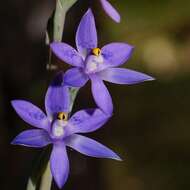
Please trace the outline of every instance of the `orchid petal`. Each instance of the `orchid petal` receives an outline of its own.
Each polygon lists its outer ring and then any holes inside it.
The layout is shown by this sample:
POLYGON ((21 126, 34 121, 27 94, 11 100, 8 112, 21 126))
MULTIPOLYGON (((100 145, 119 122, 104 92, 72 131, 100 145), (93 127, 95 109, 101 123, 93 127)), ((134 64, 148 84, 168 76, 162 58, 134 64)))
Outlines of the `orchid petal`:
POLYGON ((82 70, 83 69, 77 68, 73 68, 68 70, 67 71, 64 76, 65 85, 66 83, 68 86, 77 87, 81 87, 85 85, 89 78, 82 70))
POLYGON ((100 0, 101 3, 104 10, 107 14, 109 16, 116 22, 119 23, 120 21, 120 16, 116 9, 106 0, 100 0))
POLYGON ((81 20, 81 21, 78 28, 76 35, 76 45, 78 50, 83 57, 87 57, 86 56, 90 50, 97 47, 97 33, 95 23, 94 16, 90 8, 86 13, 81 20))
POLYGON ((92 75, 90 76, 91 80, 91 88, 94 99, 99 108, 101 108, 106 114, 111 115, 112 115, 113 110, 113 106, 112 99, 106 87, 100 77, 95 75, 92 75))
POLYGON ((45 104, 47 115, 52 119, 58 114, 56 113, 62 112, 66 112, 66 114, 69 110, 70 102, 70 98, 69 91, 68 87, 63 84, 63 77, 64 77, 62 72, 58 73, 50 85, 47 91, 45 99, 45 104))
POLYGON ((69 162, 66 150, 66 148, 64 144, 60 143, 61 144, 55 144, 53 147, 53 148, 50 159, 50 164, 51 172, 53 176, 56 183, 60 189, 62 188, 67 180, 69 173, 69 162))
POLYGON ((24 121, 33 126, 39 128, 45 129, 47 130, 49 126, 48 120, 46 116, 41 109, 40 109, 31 103, 23 100, 14 100, 10 102, 17 113, 24 121))
POLYGON ((121 65, 125 63, 130 57, 132 53, 133 47, 125 43, 110 43, 102 48, 102 55, 104 58, 104 64, 108 65, 106 66, 109 67, 113 67, 121 65))
POLYGON ((58 58, 64 62, 73 66, 79 67, 83 67, 84 65, 84 64, 83 60, 81 56, 74 48, 69 45, 65 43, 57 42, 53 42, 50 46, 52 50, 58 58))
POLYGON ((92 157, 103 158, 107 158, 114 159, 120 161, 121 161, 121 158, 115 153, 110 149, 101 144, 96 141, 91 139, 77 134, 72 134, 66 141, 66 145, 85 155, 92 157))
POLYGON ((128 85, 140 83, 146 81, 151 81, 155 79, 143 73, 137 72, 132 70, 120 68, 109 68, 105 70, 98 73, 98 74, 102 79, 103 80, 118 84, 128 84, 128 85))
POLYGON ((85 109, 87 110, 83 110, 79 111, 72 116, 69 121, 69 128, 72 133, 85 133, 92 132, 100 128, 101 127, 108 121, 109 117, 103 112, 99 109, 85 109))
POLYGON ((34 147, 38 148, 46 146, 51 143, 52 143, 50 138, 49 137, 48 133, 44 130, 39 129, 36 129, 32 130, 27 130, 21 133, 13 140, 11 144, 16 145, 20 145, 28 147, 34 147))

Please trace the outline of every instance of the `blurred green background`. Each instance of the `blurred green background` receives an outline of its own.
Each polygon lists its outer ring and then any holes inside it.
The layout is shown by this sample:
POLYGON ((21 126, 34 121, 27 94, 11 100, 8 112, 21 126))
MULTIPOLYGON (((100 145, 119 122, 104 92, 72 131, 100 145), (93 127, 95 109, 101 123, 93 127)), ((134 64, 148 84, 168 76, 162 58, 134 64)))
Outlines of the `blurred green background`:
MULTIPOLYGON (((189 189, 190 185, 190 130, 189 126, 190 120, 189 108, 190 104, 190 89, 189 85, 190 79, 190 0, 144 0, 138 1, 122 0, 110 0, 121 14, 122 22, 118 25, 108 18, 103 11, 98 0, 94 0, 92 4, 96 19, 100 43, 100 47, 110 42, 117 41, 127 42, 135 46, 134 54, 125 67, 145 72, 155 77, 156 81, 131 86, 107 85, 113 97, 115 109, 113 118, 100 130, 89 135, 116 151, 125 161, 119 162, 85 157, 74 151, 69 151, 71 170, 70 176, 67 183, 63 189, 68 190, 74 189, 93 190, 173 190, 189 189)), ((1 23, 0 34, 0 119, 1 123, 0 130, 0 190, 6 190, 13 189, 24 190, 32 169, 41 150, 10 146, 10 142, 18 133, 29 127, 16 114, 9 104, 11 99, 26 99, 43 108, 44 95, 52 75, 46 71, 47 49, 44 42, 45 38, 45 30, 48 18, 51 14, 55 5, 55 0, 33 0, 23 1, 8 0, 1 2, 0 11, 0 19, 1 23)), ((74 38, 77 26, 82 16, 88 8, 89 0, 79 0, 72 8, 68 14, 63 39, 67 43, 74 45, 74 38)), ((90 85, 80 90, 75 106, 74 111, 95 105, 90 92, 90 85)), ((54 183, 53 189, 57 189, 54 183)))

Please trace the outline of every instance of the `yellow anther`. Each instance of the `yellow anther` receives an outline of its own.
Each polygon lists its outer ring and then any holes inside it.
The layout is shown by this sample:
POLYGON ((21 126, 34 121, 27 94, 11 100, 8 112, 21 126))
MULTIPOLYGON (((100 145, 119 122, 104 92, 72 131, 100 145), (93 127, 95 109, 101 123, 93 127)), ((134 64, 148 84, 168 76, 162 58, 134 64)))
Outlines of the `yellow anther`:
POLYGON ((68 117, 68 114, 64 112, 59 112, 57 116, 57 119, 60 120, 67 121, 68 117))
POLYGON ((92 54, 96 56, 99 56, 101 53, 101 49, 99 48, 96 48, 92 49, 92 54))

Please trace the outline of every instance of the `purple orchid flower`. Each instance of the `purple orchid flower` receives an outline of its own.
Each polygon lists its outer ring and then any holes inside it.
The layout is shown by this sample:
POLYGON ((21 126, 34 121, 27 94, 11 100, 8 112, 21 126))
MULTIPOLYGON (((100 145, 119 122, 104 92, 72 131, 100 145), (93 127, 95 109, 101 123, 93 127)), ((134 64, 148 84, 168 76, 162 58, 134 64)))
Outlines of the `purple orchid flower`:
POLYGON ((45 99, 45 105, 47 116, 39 108, 32 104, 26 101, 22 100, 16 100, 12 101, 12 105, 18 114, 24 121, 33 126, 39 128, 37 129, 27 130, 18 135, 12 142, 12 144, 17 145, 21 145, 29 147, 34 147, 38 148, 53 144, 53 148, 50 159, 51 172, 59 188, 62 188, 66 181, 68 177, 69 171, 69 162, 66 150, 66 145, 76 150, 85 155, 93 157, 104 158, 108 158, 118 160, 122 160, 114 152, 101 144, 91 139, 78 134, 76 133, 85 133, 92 132, 96 130, 102 126, 109 118, 99 109, 88 109, 79 111, 73 115, 69 120, 68 117, 68 113, 70 101, 69 91, 67 87, 63 85, 63 74, 61 73, 57 75, 48 89, 45 99))
POLYGON ((116 9, 106 0, 100 0, 102 6, 104 10, 107 14, 108 16, 112 18, 115 22, 119 23, 120 21, 120 16, 116 9))
POLYGON ((120 68, 114 68, 123 64, 128 60, 132 53, 133 47, 125 43, 112 43, 105 46, 101 49, 97 48, 97 35, 94 17, 91 10, 89 9, 82 19, 79 25, 76 35, 76 41, 77 51, 66 43, 52 42, 51 47, 52 51, 63 61, 75 67, 68 70, 65 74, 64 80, 66 84, 75 87, 80 87, 84 86, 89 79, 91 79, 91 88, 94 99, 99 108, 100 108, 107 114, 112 114, 113 108, 112 100, 110 95, 106 87, 103 82, 103 80, 118 84, 127 84, 129 85, 139 83, 146 81, 154 80, 153 78, 145 74, 137 72, 132 70, 120 68))

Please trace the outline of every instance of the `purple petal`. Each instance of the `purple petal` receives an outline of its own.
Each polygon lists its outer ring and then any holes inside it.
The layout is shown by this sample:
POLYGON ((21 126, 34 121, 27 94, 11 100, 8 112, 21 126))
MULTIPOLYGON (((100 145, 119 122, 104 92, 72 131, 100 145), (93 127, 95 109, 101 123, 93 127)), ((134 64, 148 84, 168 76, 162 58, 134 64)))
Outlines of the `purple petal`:
POLYGON ((111 115, 112 115, 113 110, 113 106, 112 99, 106 87, 103 82, 100 78, 101 77, 94 75, 92 75, 90 76, 91 80, 91 88, 94 99, 99 108, 101 108, 106 114, 111 115))
POLYGON ((120 161, 121 161, 121 158, 115 153, 110 149, 101 144, 96 141, 91 139, 77 134, 72 134, 66 141, 66 145, 85 155, 93 157, 102 158, 107 158, 114 159, 120 161))
POLYGON ((81 21, 78 28, 76 35, 76 44, 78 51, 84 56, 82 57, 86 57, 87 54, 89 50, 90 50, 97 47, 97 34, 94 17, 92 12, 90 8, 86 13, 81 20, 81 21))
POLYGON ((110 43, 102 48, 102 54, 104 58, 105 64, 107 64, 107 67, 113 67, 121 65, 125 63, 130 57, 132 53, 133 47, 125 43, 110 43))
POLYGON ((30 147, 34 147, 38 148, 46 146, 51 143, 52 143, 50 138, 49 137, 48 133, 46 131, 39 129, 36 129, 32 130, 27 130, 21 133, 13 140, 11 144, 16 145, 20 145, 30 147))
POLYGON ((89 78, 83 71, 82 69, 78 68, 74 68, 67 70, 67 71, 64 76, 65 85, 66 83, 68 86, 77 87, 81 87, 85 85, 89 78))
POLYGON ((53 119, 52 117, 57 115, 57 113, 62 112, 69 112, 70 100, 69 90, 68 87, 63 84, 63 79, 64 77, 62 72, 58 73, 50 85, 47 91, 45 99, 45 103, 46 111, 48 115, 51 119, 53 119))
POLYGON ((87 110, 83 110, 79 111, 72 116, 69 121, 69 129, 74 133, 85 133, 92 132, 96 130, 102 126, 108 121, 109 117, 106 115, 99 109, 85 109, 87 110))
POLYGON ((62 188, 67 180, 69 173, 69 162, 67 154, 65 145, 63 144, 55 144, 53 147, 53 148, 50 159, 50 164, 51 172, 53 176, 56 183, 60 189, 62 188))
POLYGON ((120 15, 119 14, 113 6, 106 0, 100 0, 101 3, 104 10, 108 15, 109 16, 116 22, 119 23, 120 21, 120 15))
POLYGON ((151 81, 155 79, 145 74, 131 70, 127 69, 117 68, 109 68, 105 70, 98 73, 99 75, 102 79, 103 80, 118 84, 126 84, 130 85, 131 84, 135 84, 140 83, 146 81, 151 81))
POLYGON ((14 100, 10 102, 17 113, 24 121, 33 126, 39 128, 46 129, 46 131, 49 127, 48 119, 47 118, 45 114, 37 107, 29 102, 22 100, 14 100))
POLYGON ((83 67, 84 65, 83 59, 82 58, 80 54, 72 47, 65 43, 57 42, 53 42, 50 46, 52 50, 58 58, 70 65, 78 67, 83 67))

